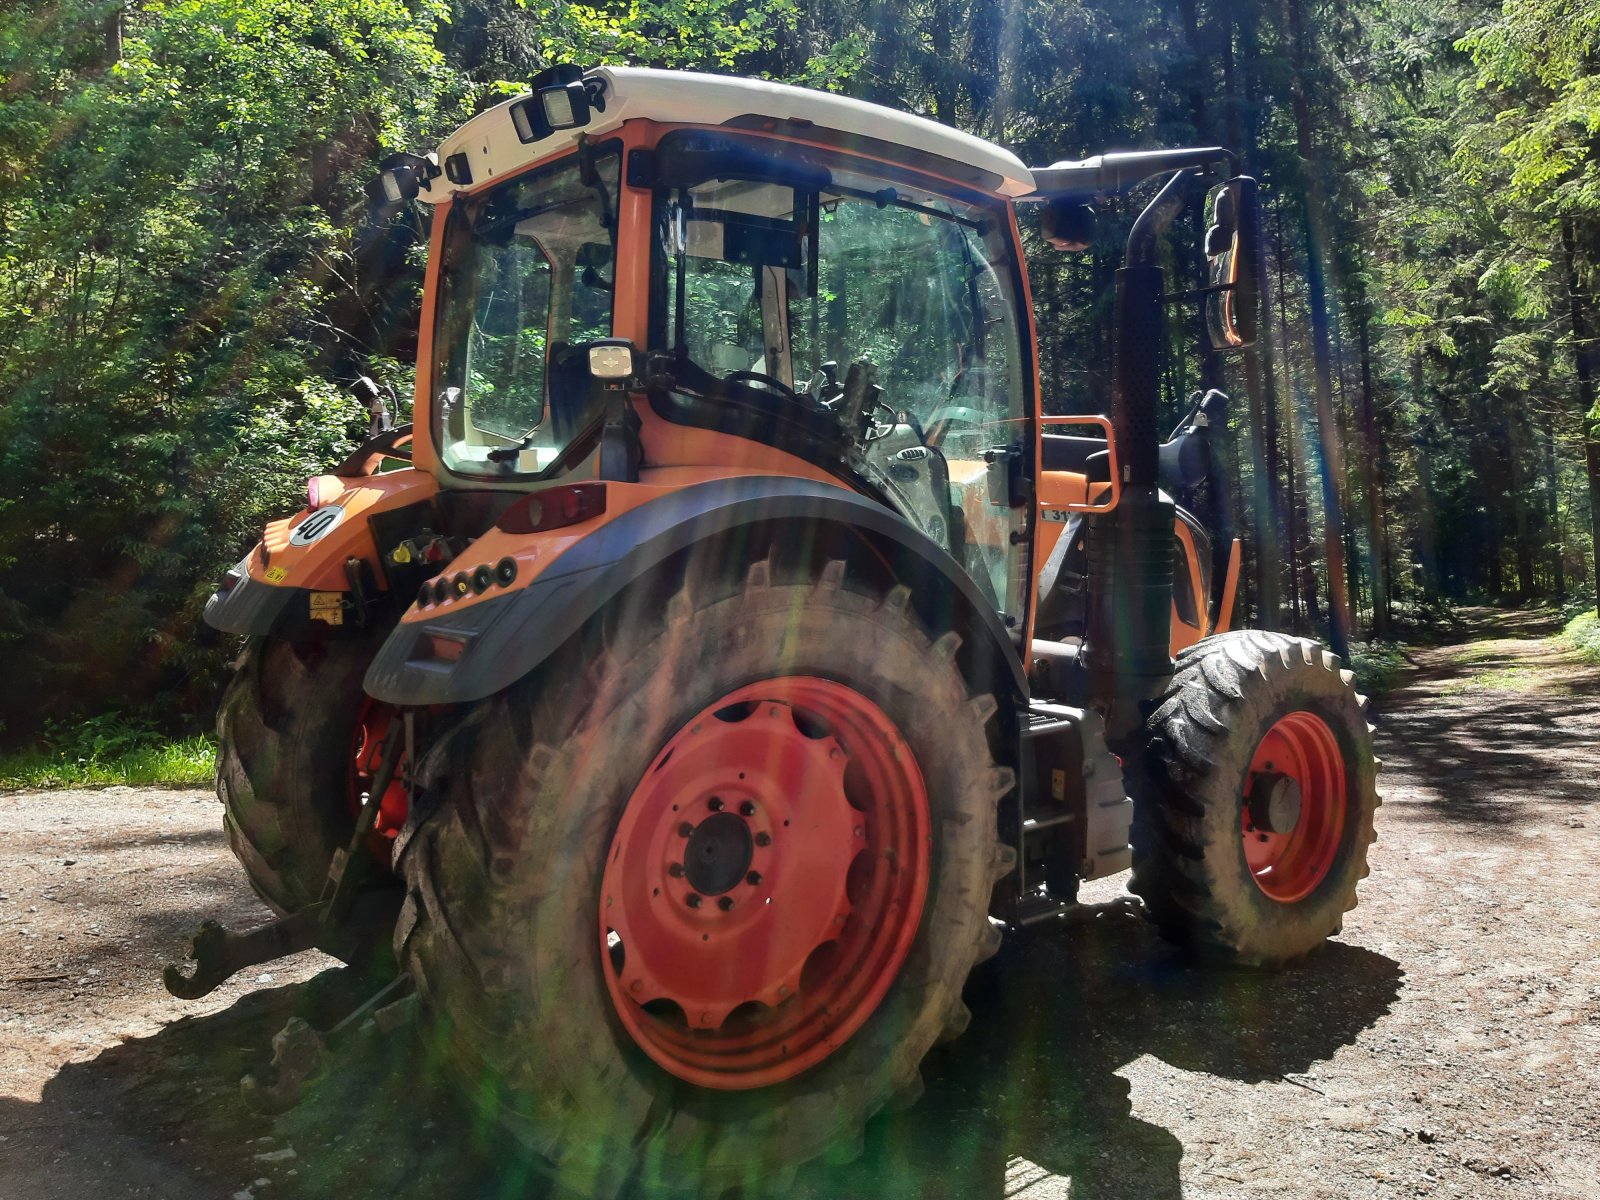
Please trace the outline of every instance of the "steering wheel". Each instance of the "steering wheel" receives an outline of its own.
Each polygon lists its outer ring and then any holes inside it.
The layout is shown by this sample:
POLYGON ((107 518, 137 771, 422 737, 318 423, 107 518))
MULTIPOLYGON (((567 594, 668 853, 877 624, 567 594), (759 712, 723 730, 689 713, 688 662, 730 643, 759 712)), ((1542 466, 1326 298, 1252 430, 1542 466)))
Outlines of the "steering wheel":
POLYGON ((814 403, 809 395, 800 393, 775 376, 751 370, 740 370, 728 373, 723 379, 727 382, 739 382, 753 384, 776 391, 790 400, 809 404, 814 403))

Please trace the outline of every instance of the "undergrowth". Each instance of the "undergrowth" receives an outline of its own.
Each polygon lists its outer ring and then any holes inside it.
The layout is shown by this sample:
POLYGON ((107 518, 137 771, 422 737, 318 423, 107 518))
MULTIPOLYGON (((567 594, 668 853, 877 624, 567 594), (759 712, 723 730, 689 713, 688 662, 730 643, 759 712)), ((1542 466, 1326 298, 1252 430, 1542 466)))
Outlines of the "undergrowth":
POLYGON ((1577 651, 1582 658, 1589 662, 1600 663, 1600 618, 1592 606, 1587 610, 1576 615, 1566 624, 1560 637, 1568 646, 1577 651))
POLYGON ((104 785, 202 785, 211 783, 214 771, 215 745, 205 736, 173 739, 138 721, 114 713, 105 714, 74 725, 48 724, 37 746, 0 755, 0 790, 59 788, 104 785))
POLYGON ((1352 642, 1350 649, 1350 665, 1355 675, 1355 685, 1358 691, 1368 695, 1382 694, 1394 686, 1407 664, 1402 643, 1391 641, 1352 642))

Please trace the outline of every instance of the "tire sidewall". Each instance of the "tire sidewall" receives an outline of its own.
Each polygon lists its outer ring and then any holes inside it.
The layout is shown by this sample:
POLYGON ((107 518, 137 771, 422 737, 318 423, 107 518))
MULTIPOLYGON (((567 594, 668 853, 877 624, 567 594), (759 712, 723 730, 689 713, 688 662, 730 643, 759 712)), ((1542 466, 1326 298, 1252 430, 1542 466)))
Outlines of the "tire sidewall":
POLYGON ((1341 927, 1343 914, 1352 904, 1357 883, 1367 874, 1366 848, 1371 839, 1375 801, 1375 763, 1363 716, 1352 690, 1319 662, 1306 663, 1296 643, 1287 668, 1277 655, 1264 655, 1265 677, 1248 673, 1244 679, 1255 680, 1229 714, 1227 760, 1234 769, 1209 772, 1200 785, 1206 858, 1219 864, 1210 891, 1231 918, 1241 957, 1275 960, 1307 953, 1341 927), (1246 860, 1242 830, 1244 795, 1250 763, 1257 746, 1278 721, 1296 711, 1307 711, 1321 720, 1335 738, 1344 764, 1344 821, 1336 854, 1324 877, 1307 896, 1292 902, 1277 901, 1259 888, 1246 860))
POLYGON ((373 639, 296 644, 265 637, 248 643, 219 709, 218 794, 225 807, 229 838, 257 894, 281 916, 305 907, 319 896, 332 854, 347 843, 355 816, 345 805, 349 783, 353 740, 363 694, 362 679, 378 643, 373 639))
POLYGON ((571 1106, 530 1113, 536 1125, 565 1118, 564 1155, 577 1145, 591 1159, 578 1170, 600 1173, 631 1157, 627 1138, 647 1122, 655 1098, 670 1093, 676 1126, 682 1113, 700 1119, 655 1163, 668 1183, 746 1180, 764 1167, 811 1157, 909 1081, 955 1005, 984 930, 974 928, 973 895, 983 897, 977 918, 984 921, 996 850, 989 748, 954 662, 933 649, 900 608, 845 590, 792 587, 751 589, 670 621, 655 639, 605 653, 583 683, 588 708, 560 737, 563 680, 529 681, 543 702, 496 702, 471 773, 471 804, 505 810, 503 843, 492 849, 490 921, 532 923, 492 984, 521 1039, 556 1052, 501 1059, 500 1069, 514 1094, 566 1094, 571 1106), (913 750, 927 785, 931 818, 928 893, 917 935, 889 993, 843 1047, 791 1081, 736 1093, 692 1087, 660 1068, 635 1045, 614 1011, 600 946, 601 874, 619 821, 638 782, 683 723, 738 687, 783 675, 814 675, 852 686, 887 713, 913 750), (518 745, 534 749, 518 756, 517 787, 506 787, 505 752, 518 745), (673 1177, 692 1167, 694 1180, 673 1177))

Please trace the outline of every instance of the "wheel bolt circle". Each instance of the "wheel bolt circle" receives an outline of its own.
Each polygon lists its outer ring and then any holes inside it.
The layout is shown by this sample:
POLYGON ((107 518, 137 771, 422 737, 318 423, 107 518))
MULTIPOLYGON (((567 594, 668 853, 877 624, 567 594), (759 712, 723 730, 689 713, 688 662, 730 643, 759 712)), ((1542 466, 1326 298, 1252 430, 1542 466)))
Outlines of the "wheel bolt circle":
POLYGON ((770 834, 762 832, 756 834, 754 839, 757 846, 765 847, 770 845, 772 840, 770 834))
POLYGON ((752 870, 746 875, 746 882, 751 886, 757 886, 761 883, 762 877, 760 873, 752 870))
POLYGON ((694 826, 690 823, 686 821, 681 823, 678 829, 679 835, 684 838, 688 838, 693 834, 694 826))
POLYGON ((682 878, 685 874, 685 867, 680 863, 676 863, 669 864, 668 871, 669 875, 675 878, 682 878))
POLYGON ((702 898, 699 894, 691 893, 684 899, 689 908, 699 908, 702 903, 702 898))
POLYGON ((747 818, 755 815, 756 809, 754 803, 749 800, 745 800, 740 804, 739 811, 741 815, 747 818))
POLYGON ((734 905, 734 902, 731 897, 724 895, 718 899, 718 908, 725 912, 731 910, 734 905))
POLYGON ((722 811, 724 807, 724 803, 720 797, 713 796, 708 801, 708 807, 711 811, 716 812, 722 811))

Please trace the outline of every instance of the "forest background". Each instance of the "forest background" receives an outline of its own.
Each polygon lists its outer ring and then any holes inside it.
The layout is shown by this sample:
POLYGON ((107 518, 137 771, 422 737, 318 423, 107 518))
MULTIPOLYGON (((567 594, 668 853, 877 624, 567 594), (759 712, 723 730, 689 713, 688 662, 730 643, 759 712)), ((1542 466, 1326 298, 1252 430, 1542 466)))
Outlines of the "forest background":
MULTIPOLYGON (((361 190, 386 152, 421 149, 552 62, 627 63, 762 76, 841 91, 971 130, 1038 164, 1116 148, 1221 143, 1238 149, 1263 186, 1269 278, 1267 338, 1239 364, 1200 354, 1196 329, 1175 323, 1165 362, 1165 403, 1174 421, 1192 388, 1221 382, 1235 398, 1225 449, 1240 480, 1231 508, 1246 549, 1245 602, 1251 623, 1379 642, 1457 598, 1592 601, 1600 460, 1595 293, 1600 260, 1600 0, 930 0, 636 0, 568 5, 545 0, 6 0, 0 12, 0 746, 90 729, 93 742, 204 728, 231 649, 200 634, 199 611, 217 579, 271 520, 301 507, 304 481, 344 455, 366 418, 343 388, 366 372, 409 390, 427 213, 370 226, 361 190)), ((1131 210, 1113 205, 1087 253, 1055 255, 1029 235, 1047 409, 1100 412, 1109 404, 1111 286, 1131 210)), ((1199 250, 1178 244, 1178 267, 1199 273, 1199 250)))

